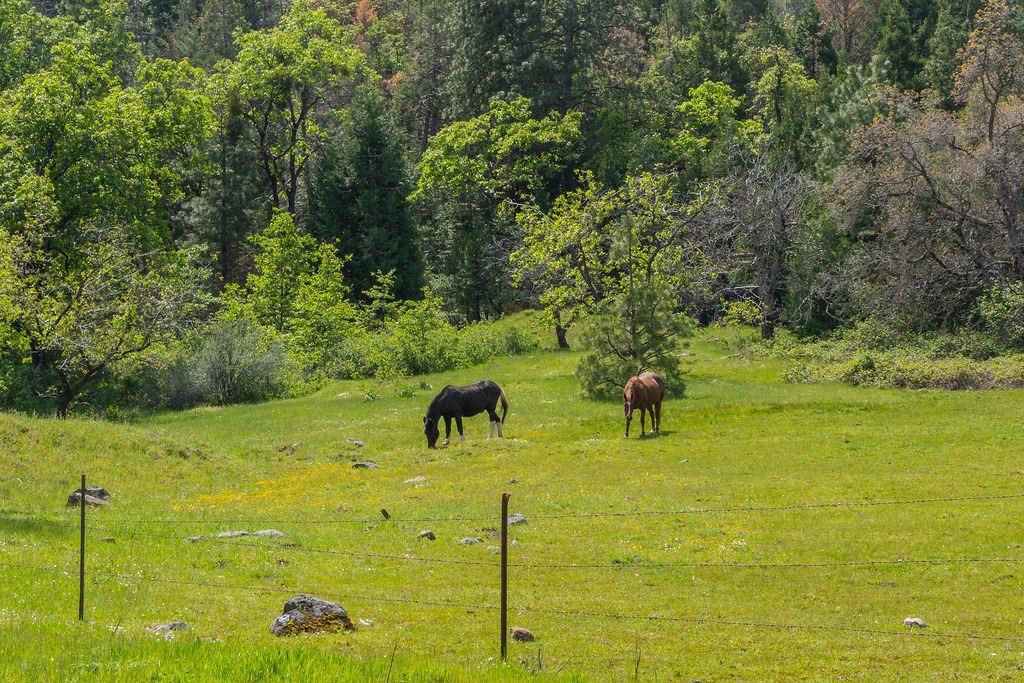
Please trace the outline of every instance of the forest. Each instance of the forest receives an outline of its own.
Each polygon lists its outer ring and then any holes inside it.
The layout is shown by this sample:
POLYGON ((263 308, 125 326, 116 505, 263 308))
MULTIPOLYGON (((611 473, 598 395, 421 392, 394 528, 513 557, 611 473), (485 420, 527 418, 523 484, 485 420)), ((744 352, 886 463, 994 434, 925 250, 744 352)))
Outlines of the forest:
POLYGON ((5 408, 66 416, 75 411, 119 419, 146 410, 255 400, 298 393, 339 378, 408 378, 536 349, 538 339, 498 319, 521 310, 534 310, 544 334, 584 351, 576 373, 585 393, 600 397, 639 369, 656 369, 681 388, 680 345, 697 324, 759 326, 762 352, 836 362, 799 366, 796 379, 961 386, 1024 385, 1024 101, 1024 16, 1004 0, 223 0, 0 0, 0 404, 5 408))

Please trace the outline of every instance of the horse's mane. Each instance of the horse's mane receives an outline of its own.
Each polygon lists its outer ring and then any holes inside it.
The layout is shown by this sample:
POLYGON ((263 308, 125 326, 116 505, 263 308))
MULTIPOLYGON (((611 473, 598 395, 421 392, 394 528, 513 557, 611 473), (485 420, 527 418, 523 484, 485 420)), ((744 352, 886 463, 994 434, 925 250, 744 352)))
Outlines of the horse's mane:
POLYGON ((431 417, 438 405, 446 394, 448 390, 452 388, 452 385, 446 385, 432 400, 427 409, 426 416, 431 417))
POLYGON ((635 398, 635 394, 638 384, 642 388, 642 383, 636 375, 627 380, 623 392, 624 398, 629 401, 631 401, 635 398))

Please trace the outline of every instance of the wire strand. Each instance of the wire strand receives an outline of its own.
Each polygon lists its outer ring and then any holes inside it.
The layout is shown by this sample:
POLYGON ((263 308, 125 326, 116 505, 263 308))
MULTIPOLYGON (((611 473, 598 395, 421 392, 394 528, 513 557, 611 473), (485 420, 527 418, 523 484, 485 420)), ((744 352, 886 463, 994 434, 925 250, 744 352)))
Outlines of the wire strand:
MULTIPOLYGON (((851 501, 829 501, 770 506, 749 506, 609 511, 588 511, 572 513, 529 514, 530 519, 577 519, 613 517, 656 516, 675 516, 738 513, 799 511, 836 508, 842 508, 914 505, 955 502, 1001 501, 1024 498, 1024 493, 904 499, 894 499, 851 501)), ((227 525, 248 524, 269 526, 282 525, 376 524, 385 522, 422 523, 446 523, 467 522, 478 523, 498 523, 501 519, 497 516, 404 517, 389 511, 389 517, 328 518, 115 518, 109 521, 130 524, 214 524, 227 525)), ((13 511, 2 511, 0 516, 16 516, 27 517, 31 521, 45 522, 42 518, 32 517, 33 513, 13 511)))
MULTIPOLYGON (((803 624, 725 619, 702 616, 684 617, 664 615, 642 615, 600 611, 579 611, 545 608, 512 606, 510 610, 520 613, 542 614, 578 618, 593 618, 607 620, 641 621, 709 626, 735 626, 758 629, 805 631, 828 631, 892 637, 924 637, 936 639, 961 639, 998 642, 1024 642, 1024 637, 977 634, 970 632, 950 632, 917 630, 905 631, 836 625, 803 624)), ((96 571, 89 575, 126 580, 265 593, 292 593, 301 592, 294 588, 202 582, 143 575, 96 571)), ((341 594, 328 590, 317 590, 320 594, 346 600, 420 605, 469 610, 485 610, 492 611, 500 609, 495 605, 460 603, 446 601, 349 594, 341 594)), ((68 571, 0 561, 0 566, 15 567, 56 574, 71 578, 68 571)))

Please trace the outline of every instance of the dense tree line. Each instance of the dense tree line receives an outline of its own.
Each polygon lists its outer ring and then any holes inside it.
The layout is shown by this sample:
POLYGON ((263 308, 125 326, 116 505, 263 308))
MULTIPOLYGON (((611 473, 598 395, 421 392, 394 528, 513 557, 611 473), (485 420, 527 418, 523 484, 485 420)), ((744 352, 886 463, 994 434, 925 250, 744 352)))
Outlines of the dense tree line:
POLYGON ((1021 15, 1005 0, 439 0, 0 0, 0 377, 10 405, 51 398, 62 415, 90 395, 153 382, 145 366, 179 373, 191 352, 248 343, 251 358, 289 357, 305 379, 366 373, 368 347, 351 341, 418 321, 424 329, 482 321, 522 307, 543 307, 562 346, 574 324, 587 320, 580 377, 595 394, 638 369, 676 370, 671 340, 686 334, 686 316, 707 321, 731 301, 748 300, 766 338, 782 326, 815 334, 868 319, 920 331, 985 325, 984 310, 1013 310, 1024 275, 1021 15))

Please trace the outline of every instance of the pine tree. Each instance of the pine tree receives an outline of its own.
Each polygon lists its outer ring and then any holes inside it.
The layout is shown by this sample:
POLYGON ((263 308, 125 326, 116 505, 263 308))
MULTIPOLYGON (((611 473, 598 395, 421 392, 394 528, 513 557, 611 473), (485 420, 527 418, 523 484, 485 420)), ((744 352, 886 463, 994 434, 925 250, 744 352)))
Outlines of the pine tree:
POLYGON ((363 294, 375 283, 375 273, 395 272, 395 295, 402 299, 418 298, 424 282, 424 267, 410 210, 406 199, 411 189, 409 170, 400 134, 380 97, 374 93, 364 92, 357 98, 345 142, 329 149, 319 169, 310 192, 309 226, 312 232, 324 240, 336 242, 341 255, 351 257, 346 266, 346 280, 357 294, 363 294))
POLYGON ((941 0, 935 29, 928 44, 929 54, 922 76, 925 86, 939 93, 944 107, 951 108, 954 104, 952 92, 954 78, 959 65, 958 53, 966 45, 968 36, 968 8, 963 0, 941 0))
POLYGON ((794 49, 810 77, 815 78, 826 73, 835 74, 838 63, 838 55, 834 44, 835 30, 826 25, 815 2, 809 2, 794 26, 794 49))
POLYGON ((904 0, 884 0, 879 10, 879 39, 874 52, 889 62, 889 72, 895 83, 906 88, 914 87, 921 65, 915 42, 915 32, 904 0))

